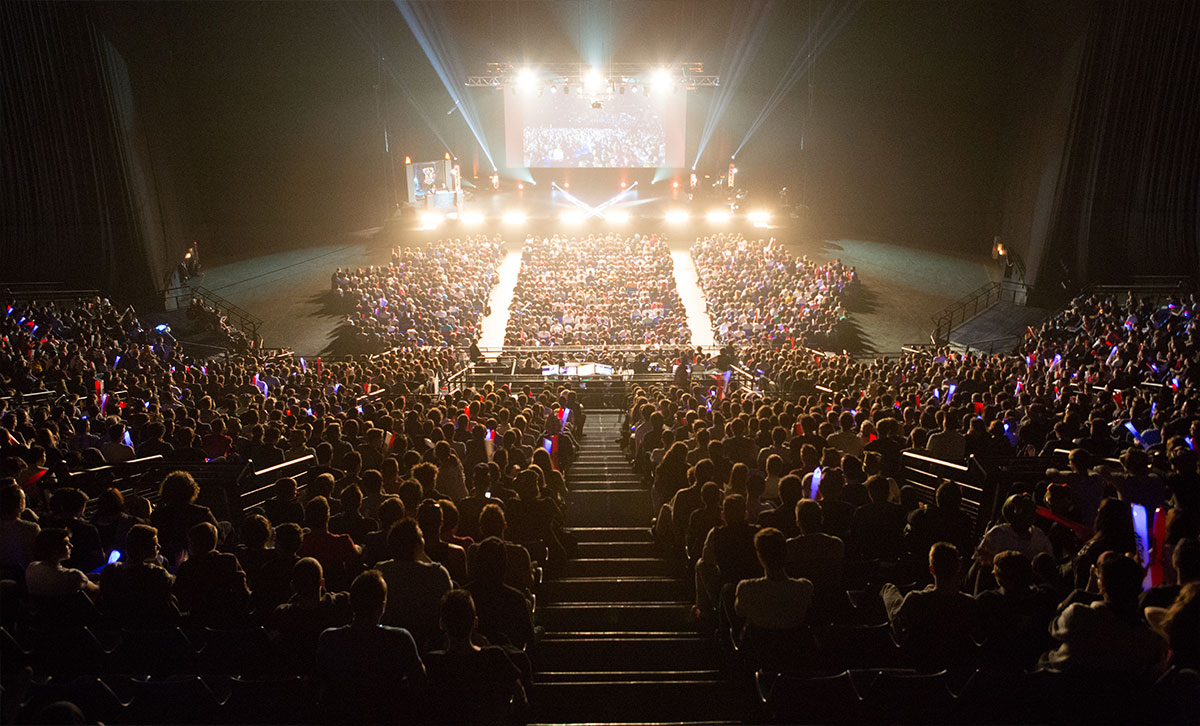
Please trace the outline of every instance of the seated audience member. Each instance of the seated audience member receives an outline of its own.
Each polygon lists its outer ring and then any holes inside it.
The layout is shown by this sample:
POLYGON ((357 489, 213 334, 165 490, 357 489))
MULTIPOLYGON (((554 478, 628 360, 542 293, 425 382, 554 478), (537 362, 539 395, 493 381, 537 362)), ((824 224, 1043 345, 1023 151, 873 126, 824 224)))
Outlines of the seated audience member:
POLYGON ((880 592, 897 641, 908 653, 913 663, 923 670, 964 667, 969 663, 974 646, 974 636, 977 630, 977 613, 975 600, 961 591, 963 576, 963 563, 956 546, 941 541, 932 546, 929 553, 929 568, 933 578, 933 585, 902 595, 893 583, 885 583, 880 592))
POLYGON ((374 519, 364 516, 361 511, 363 496, 361 489, 356 485, 351 485, 342 490, 339 500, 341 510, 338 514, 331 517, 329 525, 330 532, 337 534, 344 534, 350 536, 351 540, 358 544, 364 543, 368 534, 376 529, 377 523, 374 519))
POLYGON ((949 542, 961 551, 971 550, 977 543, 973 541, 971 518, 961 509, 962 495, 960 486, 956 482, 945 481, 936 489, 934 505, 922 507, 910 513, 905 533, 906 544, 910 552, 916 553, 929 551, 933 544, 940 541, 949 542))
POLYGON ((31 597, 41 597, 50 598, 71 595, 81 591, 90 595, 99 591, 99 587, 90 581, 85 573, 80 570, 63 566, 69 560, 72 548, 71 535, 67 529, 41 529, 35 540, 34 553, 35 560, 28 565, 25 575, 26 590, 31 597))
POLYGON ((1154 606, 1145 608, 1145 615, 1155 631, 1164 637, 1169 646, 1171 654, 1170 664, 1177 669, 1200 670, 1200 582, 1192 581, 1183 586, 1174 602, 1166 608, 1154 606))
POLYGON ((414 694, 424 689, 426 680, 425 669, 412 636, 406 629, 379 624, 387 607, 388 587, 382 575, 376 570, 369 570, 358 575, 352 583, 349 597, 352 617, 349 625, 326 630, 319 636, 317 652, 317 670, 321 688, 319 701, 324 723, 395 723, 408 721, 414 717, 414 694))
POLYGON ((96 505, 96 512, 91 521, 99 533, 101 546, 104 552, 110 552, 115 549, 123 552, 125 548, 125 537, 132 524, 144 523, 127 511, 124 498, 119 489, 111 487, 98 494, 96 505))
POLYGON ((695 569, 698 615, 702 618, 710 617, 725 598, 728 602, 725 613, 732 609, 733 589, 740 580, 753 578, 761 571, 754 545, 755 528, 746 521, 745 496, 738 494, 730 494, 723 499, 721 513, 722 522, 710 531, 695 569), (727 599, 722 593, 728 584, 729 588, 727 599))
POLYGON ((822 508, 818 502, 810 499, 803 499, 795 505, 796 519, 800 534, 787 541, 787 571, 790 577, 807 579, 813 583, 814 595, 809 622, 824 622, 841 610, 845 603, 845 594, 842 583, 845 554, 844 542, 839 538, 822 532, 822 508))
POLYGON ((895 562, 904 554, 903 533, 906 521, 903 508, 889 500, 891 485, 888 479, 878 474, 867 479, 865 486, 870 502, 859 507, 854 512, 848 536, 848 547, 861 559, 877 559, 884 562, 895 562))
POLYGON ((168 473, 160 486, 160 504, 152 513, 150 522, 160 534, 162 545, 162 553, 169 567, 176 567, 186 553, 188 533, 194 525, 205 521, 217 526, 217 521, 210 508, 195 504, 200 489, 191 474, 181 471, 168 473))
POLYGON ((275 547, 270 550, 271 556, 255 570, 247 572, 248 584, 252 592, 252 600, 255 612, 261 615, 268 614, 278 605, 286 601, 291 596, 291 580, 294 567, 299 558, 297 553, 301 546, 303 534, 299 526, 293 523, 284 523, 274 530, 275 547))
POLYGON ((187 560, 180 565, 177 571, 174 590, 179 605, 188 615, 193 624, 214 627, 230 626, 239 622, 244 615, 250 596, 245 574, 234 554, 217 552, 217 529, 212 523, 203 522, 193 526, 188 535, 189 549, 187 560))
POLYGON ((700 559, 704 545, 711 530, 721 523, 721 506, 722 500, 721 487, 714 482, 708 481, 701 488, 701 497, 700 506, 693 511, 688 521, 686 541, 686 549, 689 561, 694 563, 700 559))
POLYGON ((786 570, 787 560, 787 541, 779 530, 767 528, 761 530, 755 535, 754 544, 763 571, 764 577, 743 580, 737 584, 734 605, 736 615, 744 620, 748 629, 775 631, 798 628, 805 623, 805 617, 812 602, 814 589, 811 581, 788 577, 786 570))
POLYGON ((534 634, 530 606, 523 593, 505 583, 505 573, 507 566, 506 544, 496 537, 489 537, 478 544, 470 582, 467 587, 476 603, 479 619, 479 632, 494 644, 511 646, 523 650, 533 642, 534 634))
POLYGON ((313 557, 320 562, 327 579, 334 588, 349 582, 362 553, 361 547, 355 543, 348 535, 331 533, 328 528, 330 519, 330 510, 328 500, 323 496, 319 496, 309 501, 305 508, 305 524, 308 530, 305 534, 300 549, 296 554, 300 557, 313 557))
POLYGON ((788 538, 794 537, 800 533, 796 523, 796 505, 801 499, 803 495, 803 484, 800 477, 793 475, 786 475, 779 480, 779 498, 780 504, 774 510, 761 514, 759 522, 762 527, 772 527, 779 530, 788 538))
POLYGON ((1013 549, 997 553, 992 559, 993 577, 999 589, 982 591, 976 598, 980 631, 983 641, 982 663, 988 667, 1011 672, 1021 672, 1032 668, 1040 654, 1051 646, 1047 629, 1054 615, 1055 603, 1052 591, 1034 586, 1034 575, 1030 557, 1013 549))
POLYGON ((1101 554, 1095 565, 1098 584, 1102 599, 1091 603, 1072 603, 1062 610, 1051 625, 1050 634, 1060 645, 1044 654, 1039 661, 1041 668, 1052 671, 1085 673, 1100 676, 1117 676, 1143 683, 1150 683, 1166 668, 1167 648, 1163 638, 1148 627, 1137 605, 1144 573, 1139 564, 1130 557, 1112 551, 1101 554))
POLYGON ((959 426, 955 416, 951 412, 944 410, 939 410, 936 415, 940 430, 929 437, 926 447, 929 455, 934 458, 952 462, 960 462, 966 458, 966 441, 964 437, 958 430, 959 426))
POLYGON ((295 664, 294 671, 309 675, 314 669, 318 640, 321 633, 328 629, 344 626, 351 621, 351 611, 348 592, 326 592, 320 563, 312 558, 301 558, 294 566, 292 578, 293 595, 287 602, 277 606, 269 618, 268 627, 278 633, 286 662, 295 664))
POLYGON ((26 502, 25 493, 13 479, 6 479, 7 483, 0 486, 0 577, 17 580, 23 577, 26 566, 33 560, 35 539, 40 529, 39 525, 22 517, 26 502))
POLYGON ((274 550, 268 547, 275 534, 268 519, 261 514, 254 514, 245 518, 242 524, 239 536, 240 541, 233 553, 246 575, 248 584, 253 591, 254 584, 251 573, 257 573, 265 563, 271 560, 275 554, 274 550))
POLYGON ((522 713, 526 703, 526 695, 520 679, 521 672, 502 647, 477 645, 472 641, 478 621, 474 602, 469 591, 457 589, 447 592, 442 598, 439 610, 441 628, 445 636, 445 648, 428 653, 425 659, 430 685, 431 716, 437 723, 479 725, 509 723, 511 715, 522 713))
POLYGON ((1142 593, 1139 599, 1139 608, 1144 609, 1150 607, 1169 608, 1176 600, 1184 586, 1196 582, 1200 582, 1200 540, 1192 538, 1183 538, 1175 545, 1171 555, 1171 569, 1174 573, 1173 583, 1154 586, 1142 593))
POLYGON ((141 524, 131 527, 127 539, 127 550, 118 562, 108 565, 102 570, 100 580, 100 610, 122 626, 135 629, 154 629, 170 627, 178 623, 180 615, 172 590, 175 578, 159 562, 159 546, 157 529, 141 524))
POLYGON ((445 567, 454 582, 465 583, 467 574, 467 552, 460 546, 446 542, 441 539, 443 522, 441 504, 432 500, 427 500, 418 507, 417 520, 425 545, 425 553, 429 558, 445 567))
POLYGON ((103 548, 98 530, 83 518, 88 498, 81 490, 71 487, 56 489, 51 498, 51 506, 55 513, 55 517, 47 518, 43 525, 64 528, 71 532, 72 554, 66 565, 87 572, 92 572, 105 565, 107 555, 103 548))
POLYGON ((505 583, 519 590, 526 595, 526 599, 532 599, 533 567, 528 550, 523 546, 503 539, 507 529, 507 524, 504 510, 498 503, 485 506, 479 517, 479 527, 480 541, 473 544, 467 549, 467 581, 476 579, 475 562, 480 543, 483 539, 494 538, 504 541, 506 556, 505 583))
POLYGON ((974 559, 980 571, 980 575, 974 583, 975 594, 991 588, 994 582, 990 576, 992 559, 998 552, 1014 550, 1021 553, 1031 562, 1039 554, 1054 555, 1054 548, 1048 536, 1040 529, 1034 526, 1037 508, 1030 496, 1023 494, 1015 494, 1007 497, 1001 509, 1005 522, 991 527, 984 535, 974 553, 974 559))
POLYGON ((389 496, 380 505, 377 511, 379 528, 373 532, 369 533, 363 544, 363 562, 365 566, 374 567, 377 563, 390 558, 387 545, 387 536, 391 526, 406 516, 405 506, 402 500, 395 496, 389 496))
POLYGON ((296 480, 291 477, 283 477, 275 481, 273 486, 274 496, 263 503, 263 510, 273 526, 288 522, 303 524, 304 510, 298 499, 298 486, 296 480))
POLYGON ((403 628, 410 632, 422 649, 437 635, 437 611, 440 598, 452 588, 451 578, 443 566, 429 560, 424 550, 424 539, 416 521, 406 517, 393 525, 388 535, 388 545, 392 559, 379 563, 377 568, 389 585, 389 591, 393 593, 384 616, 385 623, 403 628))

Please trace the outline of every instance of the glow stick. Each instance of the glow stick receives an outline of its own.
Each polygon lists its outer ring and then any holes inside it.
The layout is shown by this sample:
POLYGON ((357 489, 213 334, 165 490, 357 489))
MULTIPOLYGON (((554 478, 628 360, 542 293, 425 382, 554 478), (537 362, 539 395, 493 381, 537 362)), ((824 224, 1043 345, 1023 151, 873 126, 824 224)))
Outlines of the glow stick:
POLYGON ((810 499, 816 500, 819 489, 819 487, 823 474, 821 467, 816 467, 812 473, 810 487, 810 499))

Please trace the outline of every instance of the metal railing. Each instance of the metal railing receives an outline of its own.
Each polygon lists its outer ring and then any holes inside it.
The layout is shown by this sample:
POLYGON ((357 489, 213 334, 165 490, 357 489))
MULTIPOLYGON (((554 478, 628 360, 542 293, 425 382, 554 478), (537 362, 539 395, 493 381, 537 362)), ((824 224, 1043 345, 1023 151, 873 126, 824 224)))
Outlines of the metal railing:
POLYGON ((258 333, 263 321, 255 316, 226 299, 207 289, 199 286, 192 286, 191 291, 192 297, 197 298, 217 309, 232 323, 254 340, 260 339, 258 333))
POLYGON ((1022 283, 1006 280, 999 282, 992 282, 976 290, 958 302, 946 308, 931 318, 935 325, 931 340, 936 345, 948 344, 953 329, 995 305, 1006 301, 1023 305, 1028 297, 1029 288, 1022 283))

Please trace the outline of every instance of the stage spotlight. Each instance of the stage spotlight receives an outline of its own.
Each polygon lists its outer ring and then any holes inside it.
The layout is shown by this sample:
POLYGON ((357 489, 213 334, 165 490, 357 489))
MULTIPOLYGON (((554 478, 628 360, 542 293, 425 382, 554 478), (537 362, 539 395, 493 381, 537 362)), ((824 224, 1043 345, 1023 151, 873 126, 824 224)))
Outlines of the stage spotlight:
POLYGON ((563 188, 565 189, 569 189, 571 187, 570 186, 569 182, 564 182, 563 184, 563 188))
POLYGON ((619 185, 621 189, 626 189, 627 185, 625 181, 621 181, 619 185))
POLYGON ((768 226, 770 219, 770 214, 768 211, 760 210, 749 212, 748 217, 749 221, 756 227, 764 227, 768 226))
POLYGON ((626 223, 630 220, 631 216, 629 212, 621 210, 615 210, 604 215, 606 221, 613 224, 622 224, 626 223))
POLYGON ((584 218, 583 212, 576 210, 569 210, 561 213, 560 218, 562 222, 569 225, 573 225, 581 223, 584 218))
POLYGON ((443 216, 440 214, 432 212, 423 212, 419 218, 421 224, 421 228, 427 230, 435 229, 443 222, 443 216))
POLYGON ((549 88, 550 93, 557 93, 558 90, 557 86, 551 85, 549 88))
POLYGON ((502 220, 505 224, 512 225, 520 225, 525 223, 527 219, 526 215, 523 211, 515 210, 511 210, 505 212, 502 216, 502 220))
POLYGON ((674 189, 678 189, 680 185, 679 184, 678 180, 676 180, 672 182, 672 186, 674 189))
POLYGON ((483 223, 485 217, 481 214, 476 212, 464 212, 461 217, 461 221, 464 225, 471 226, 476 226, 483 223))
POLYGON ((688 221, 690 215, 686 210, 680 209, 674 209, 667 212, 666 217, 666 221, 673 223, 682 223, 688 221))
POLYGON ((519 191, 523 191, 525 187, 523 182, 519 182, 517 186, 517 187, 519 191))
POLYGON ((665 68, 660 68, 653 71, 651 82, 651 89, 656 94, 668 92, 673 87, 673 82, 671 72, 665 68))
POLYGON ((630 88, 630 92, 634 94, 636 94, 640 93, 640 87, 637 85, 632 85, 630 88))
POLYGON ((599 68, 595 67, 589 68, 584 77, 584 85, 589 93, 595 93, 602 90, 605 80, 603 74, 599 68))
POLYGON ((529 94, 536 88, 537 82, 537 77, 535 72, 529 68, 523 68, 518 71, 516 85, 518 91, 523 94, 529 94))
POLYGON ((711 223, 724 223, 729 221, 731 215, 729 211, 722 209, 709 211, 705 216, 706 220, 711 223))

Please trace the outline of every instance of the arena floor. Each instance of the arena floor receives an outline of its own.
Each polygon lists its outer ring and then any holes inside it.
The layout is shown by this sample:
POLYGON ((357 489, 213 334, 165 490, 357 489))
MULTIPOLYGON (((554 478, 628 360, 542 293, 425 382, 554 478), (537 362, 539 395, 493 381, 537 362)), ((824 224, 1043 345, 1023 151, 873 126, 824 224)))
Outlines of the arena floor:
MULTIPOLYGON (((822 261, 836 258, 858 269, 863 292, 850 309, 851 320, 859 333, 864 351, 886 353, 897 351, 905 344, 928 342, 932 326, 930 316, 998 277, 998 271, 983 249, 974 259, 876 241, 844 240, 814 242, 788 242, 788 230, 746 230, 756 235, 776 234, 796 252, 822 261)), ((339 243, 263 255, 208 268, 191 283, 207 288, 264 320, 261 331, 266 347, 289 347, 306 356, 330 352, 343 315, 330 307, 330 277, 337 267, 359 267, 387 263, 394 238, 374 229, 347 236, 339 243)), ((707 316, 696 314, 699 304, 681 261, 696 230, 687 235, 675 231, 671 236, 681 295, 689 312, 689 321, 699 327, 707 316)), ((493 297, 493 316, 485 322, 484 346, 503 338, 503 326, 507 320, 503 282, 493 297)), ((504 265, 501 273, 515 278, 520 256, 504 265)), ((711 330, 692 330, 697 344, 711 337, 711 330)), ((406 239, 405 244, 419 243, 420 239, 406 239)))

